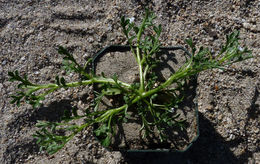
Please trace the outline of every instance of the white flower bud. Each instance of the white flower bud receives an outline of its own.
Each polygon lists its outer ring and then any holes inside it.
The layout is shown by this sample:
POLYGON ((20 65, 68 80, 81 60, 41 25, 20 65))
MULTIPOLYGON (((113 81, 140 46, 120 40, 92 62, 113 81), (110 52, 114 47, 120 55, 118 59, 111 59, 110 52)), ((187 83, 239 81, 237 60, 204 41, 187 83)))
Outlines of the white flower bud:
POLYGON ((130 23, 134 22, 135 18, 134 17, 130 17, 132 18, 129 18, 130 23))

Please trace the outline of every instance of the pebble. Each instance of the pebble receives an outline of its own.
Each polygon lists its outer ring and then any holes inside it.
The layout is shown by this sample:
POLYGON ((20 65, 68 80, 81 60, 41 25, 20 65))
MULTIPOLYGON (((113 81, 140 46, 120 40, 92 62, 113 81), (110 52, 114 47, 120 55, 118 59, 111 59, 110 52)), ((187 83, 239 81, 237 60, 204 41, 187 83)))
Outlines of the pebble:
POLYGON ((119 159, 122 158, 122 155, 119 151, 115 151, 113 154, 113 156, 115 159, 119 159))
POLYGON ((90 43, 93 43, 94 41, 93 37, 90 37, 86 40, 90 43))
POLYGON ((210 111, 214 108, 213 106, 209 104, 209 105, 206 106, 206 109, 210 111))
POLYGON ((107 28, 107 31, 112 31, 112 25, 110 23, 107 28))
POLYGON ((214 97, 211 93, 208 97, 208 101, 211 103, 215 102, 214 101, 214 97))
POLYGON ((98 150, 96 149, 92 149, 91 151, 93 155, 97 155, 98 150))
POLYGON ((229 140, 234 140, 235 139, 235 135, 231 134, 229 137, 229 140))
POLYGON ((256 24, 256 18, 251 18, 249 21, 249 22, 254 24, 255 22, 256 24))
POLYGON ((254 32, 260 31, 260 29, 257 28, 257 26, 246 22, 244 24, 243 22, 243 27, 254 32))
POLYGON ((27 159, 29 160, 35 158, 31 155, 29 155, 27 159))
POLYGON ((223 115, 221 113, 218 117, 218 121, 219 119, 221 121, 223 117, 223 115))
POLYGON ((250 24, 246 22, 244 22, 243 25, 243 27, 248 29, 250 26, 250 24))
POLYGON ((6 65, 7 61, 5 60, 2 61, 2 66, 6 65))
POLYGON ((78 108, 80 108, 82 104, 82 101, 81 100, 77 102, 79 103, 77 104, 78 108))
POLYGON ((257 133, 255 134, 259 133, 259 126, 258 128, 256 127, 252 128, 254 129, 254 133, 257 133))
POLYGON ((87 146, 87 149, 91 149, 93 146, 90 142, 87 146))
POLYGON ((86 59, 90 57, 90 54, 86 53, 83 55, 84 60, 85 59, 86 59))
POLYGON ((23 58, 22 56, 20 60, 23 61, 26 59, 24 55, 23 58))

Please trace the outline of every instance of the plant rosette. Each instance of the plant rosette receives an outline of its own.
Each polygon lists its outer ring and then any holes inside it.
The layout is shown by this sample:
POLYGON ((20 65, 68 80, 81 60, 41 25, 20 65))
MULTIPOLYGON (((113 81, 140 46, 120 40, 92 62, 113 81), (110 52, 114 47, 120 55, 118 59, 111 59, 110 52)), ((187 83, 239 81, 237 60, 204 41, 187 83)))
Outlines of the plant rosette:
MULTIPOLYGON (((181 100, 177 100, 177 98, 166 92, 162 92, 152 101, 166 104, 172 102, 170 117, 176 122, 176 126, 165 124, 161 127, 167 135, 167 139, 163 140, 160 137, 160 131, 156 128, 150 128, 150 133, 145 133, 145 131, 139 131, 142 129, 143 123, 136 111, 138 106, 133 106, 128 109, 125 120, 116 121, 114 128, 115 134, 111 138, 111 143, 106 147, 112 150, 117 150, 131 152, 162 152, 179 151, 184 152, 196 141, 199 135, 197 102, 195 101, 196 89, 196 77, 193 77, 188 80, 182 82, 182 84, 174 85, 167 89, 175 88, 175 93, 181 100)), ((93 69, 96 75, 111 77, 116 76, 118 80, 133 84, 139 82, 138 69, 134 56, 130 52, 130 46, 125 46, 113 45, 105 48, 98 53, 93 59, 93 69)), ((156 69, 154 69, 155 84, 157 85, 161 83, 180 68, 192 55, 183 47, 160 47, 155 57, 158 62, 156 69)), ((98 110, 102 111, 115 106, 120 106, 125 103, 123 99, 124 94, 114 92, 103 97, 101 102, 98 95, 95 96, 100 102, 98 110)), ((94 133, 99 141, 103 142, 104 139, 101 130, 97 124, 94 133)), ((94 93, 103 93, 102 89, 96 85, 94 85, 94 93)), ((152 116, 147 116, 148 120, 152 118, 152 116)))
MULTIPOLYGON (((97 67, 97 74, 91 66, 93 59, 89 59, 83 66, 78 63, 73 56, 64 47, 59 47, 58 51, 63 57, 63 61, 64 67, 67 72, 73 72, 79 74, 81 79, 75 82, 67 82, 64 77, 56 76, 55 83, 45 84, 37 84, 29 80, 26 75, 21 76, 18 71, 8 72, 11 81, 19 82, 16 94, 11 96, 13 100, 10 102, 19 106, 20 102, 24 101, 30 104, 35 108, 39 107, 47 95, 62 88, 69 88, 94 85, 95 86, 93 103, 90 108, 85 109, 83 113, 79 113, 77 108, 72 108, 70 111, 66 110, 60 121, 55 122, 43 121, 39 121, 36 125, 39 129, 33 136, 36 138, 41 150, 46 150, 50 155, 63 148, 75 135, 90 126, 95 126, 94 132, 97 137, 105 147, 119 149, 131 149, 142 148, 155 149, 159 145, 166 145, 166 148, 181 149, 186 146, 189 147, 189 143, 195 137, 186 134, 198 134, 197 122, 189 120, 196 120, 195 112, 196 108, 193 102, 196 85, 193 85, 194 77, 200 72, 214 68, 221 69, 225 69, 228 65, 245 60, 252 57, 251 52, 246 47, 242 49, 239 45, 239 32, 236 31, 226 36, 226 42, 218 53, 211 53, 208 48, 200 47, 198 50, 190 38, 185 41, 191 49, 190 55, 184 48, 179 49, 185 53, 162 52, 159 39, 162 29, 161 25, 155 25, 153 22, 156 17, 152 12, 146 10, 142 22, 138 25, 122 16, 121 23, 123 33, 127 40, 127 46, 121 46, 121 50, 127 48, 131 54, 124 58, 108 53, 103 57, 108 58, 112 57, 121 67, 109 62, 107 67, 97 67), (128 143, 121 134, 128 132, 122 128, 126 123, 131 126, 128 131, 131 131, 130 135, 141 136, 140 140, 131 140, 138 143, 128 143), (176 67, 168 67, 167 61, 175 62, 176 67), (170 59, 175 54, 176 58, 180 56, 185 59, 170 59), (141 143, 145 143, 143 147, 136 146, 141 143), (169 71, 163 72, 166 66, 169 71), (186 111, 193 111, 191 115, 186 111), (135 129, 136 133, 132 133, 135 129)), ((103 50, 106 51, 119 48, 111 46, 103 50)), ((94 58, 94 62, 98 58, 94 58)))

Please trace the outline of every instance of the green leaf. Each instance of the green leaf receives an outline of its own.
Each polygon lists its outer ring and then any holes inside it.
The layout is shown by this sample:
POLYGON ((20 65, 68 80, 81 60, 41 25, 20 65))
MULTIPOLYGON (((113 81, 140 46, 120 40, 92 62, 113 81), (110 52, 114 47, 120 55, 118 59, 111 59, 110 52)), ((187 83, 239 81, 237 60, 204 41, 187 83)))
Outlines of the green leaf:
POLYGON ((94 131, 97 137, 98 136, 102 136, 100 137, 105 136, 106 136, 109 131, 109 127, 106 127, 108 126, 104 124, 100 126, 94 131))
POLYGON ((194 55, 196 50, 195 46, 191 38, 187 39, 184 41, 189 45, 192 50, 192 54, 194 55))
POLYGON ((64 78, 62 77, 61 77, 60 82, 65 88, 66 86, 66 82, 64 78))
POLYGON ((154 26, 153 27, 154 30, 157 35, 157 37, 159 37, 161 33, 162 29, 160 24, 158 27, 154 26))
POLYGON ((128 39, 129 44, 132 44, 132 42, 136 37, 137 36, 133 36, 128 39))
POLYGON ((124 95, 123 98, 126 104, 130 103, 130 99, 131 100, 128 95, 124 95))
POLYGON ((126 31, 128 33, 132 30, 133 26, 134 25, 129 23, 129 25, 126 31))
POLYGON ((119 77, 115 74, 113 74, 112 78, 117 84, 118 78, 119 77))
POLYGON ((35 85, 31 83, 28 79, 26 75, 25 74, 23 79, 19 74, 18 70, 17 69, 14 73, 12 72, 8 72, 9 77, 10 75, 9 81, 13 82, 14 81, 18 81, 22 82, 18 85, 18 88, 22 88, 23 86, 27 87, 28 86, 33 86, 35 85))
POLYGON ((111 140, 109 136, 106 137, 106 138, 101 141, 101 143, 104 147, 108 147, 110 144, 110 140, 111 140))
POLYGON ((72 55, 66 50, 68 49, 63 48, 65 47, 59 46, 58 49, 58 53, 64 55, 68 56, 68 60, 69 58, 70 60, 72 55))
POLYGON ((56 83, 59 87, 60 85, 60 81, 59 76, 57 76, 55 77, 56 81, 56 83))
POLYGON ((122 27, 125 27, 129 22, 129 20, 124 18, 126 17, 124 16, 122 16, 121 19, 120 23, 122 27))
POLYGON ((103 93, 106 95, 117 95, 122 93, 122 91, 120 89, 116 88, 108 88, 104 90, 103 89, 103 93))

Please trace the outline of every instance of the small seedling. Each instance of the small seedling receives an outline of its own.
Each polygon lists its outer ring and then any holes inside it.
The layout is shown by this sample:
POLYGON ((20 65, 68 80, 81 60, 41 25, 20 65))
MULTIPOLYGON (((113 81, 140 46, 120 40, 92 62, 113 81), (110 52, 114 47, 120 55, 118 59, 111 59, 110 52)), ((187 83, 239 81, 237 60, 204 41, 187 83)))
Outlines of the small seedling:
POLYGON ((153 12, 146 10, 144 17, 140 25, 138 25, 122 16, 121 21, 122 30, 126 38, 131 49, 131 52, 135 58, 139 69, 139 81, 129 84, 119 80, 117 76, 109 77, 95 75, 89 66, 91 59, 87 61, 84 66, 79 65, 74 57, 64 47, 59 47, 58 51, 63 57, 65 70, 80 74, 84 79, 77 82, 67 82, 64 77, 55 76, 56 83, 46 84, 36 84, 28 80, 26 75, 21 77, 18 71, 9 72, 10 81, 19 81, 17 94, 10 96, 14 99, 10 102, 19 106, 22 100, 30 104, 35 108, 39 107, 45 96, 62 88, 68 88, 91 85, 95 84, 99 86, 98 92, 95 92, 95 103, 91 109, 86 109, 85 114, 79 115, 75 108, 70 112, 65 112, 61 122, 40 121, 35 125, 41 129, 34 134, 41 149, 45 149, 48 153, 53 154, 59 150, 78 133, 93 124, 98 125, 94 132, 101 140, 102 145, 109 146, 111 142, 111 137, 115 134, 114 125, 120 123, 127 122, 129 109, 133 108, 136 115, 140 118, 142 125, 140 131, 144 131, 144 137, 157 130, 162 142, 168 137, 165 131, 165 126, 177 126, 183 129, 185 120, 178 119, 179 116, 173 114, 174 109, 182 102, 183 98, 179 94, 184 84, 183 82, 193 76, 203 71, 215 68, 224 69, 228 65, 245 60, 252 57, 251 52, 246 48, 241 49, 239 45, 239 32, 236 31, 227 36, 226 41, 219 54, 213 56, 208 48, 201 47, 197 50, 191 39, 187 39, 186 42, 191 49, 191 56, 184 65, 163 82, 159 80, 154 71, 158 64, 155 54, 160 50, 160 43, 159 39, 162 29, 161 25, 156 26, 153 22, 156 17, 153 12), (121 95, 124 103, 120 106, 116 106, 103 110, 99 110, 99 106, 103 97, 113 95, 121 95), (168 101, 157 101, 163 95, 168 96, 168 101), (84 124, 77 125, 74 120, 84 119, 84 124), (176 84, 176 88, 171 88, 172 84, 176 84), (67 132, 60 135, 59 131, 67 132))

